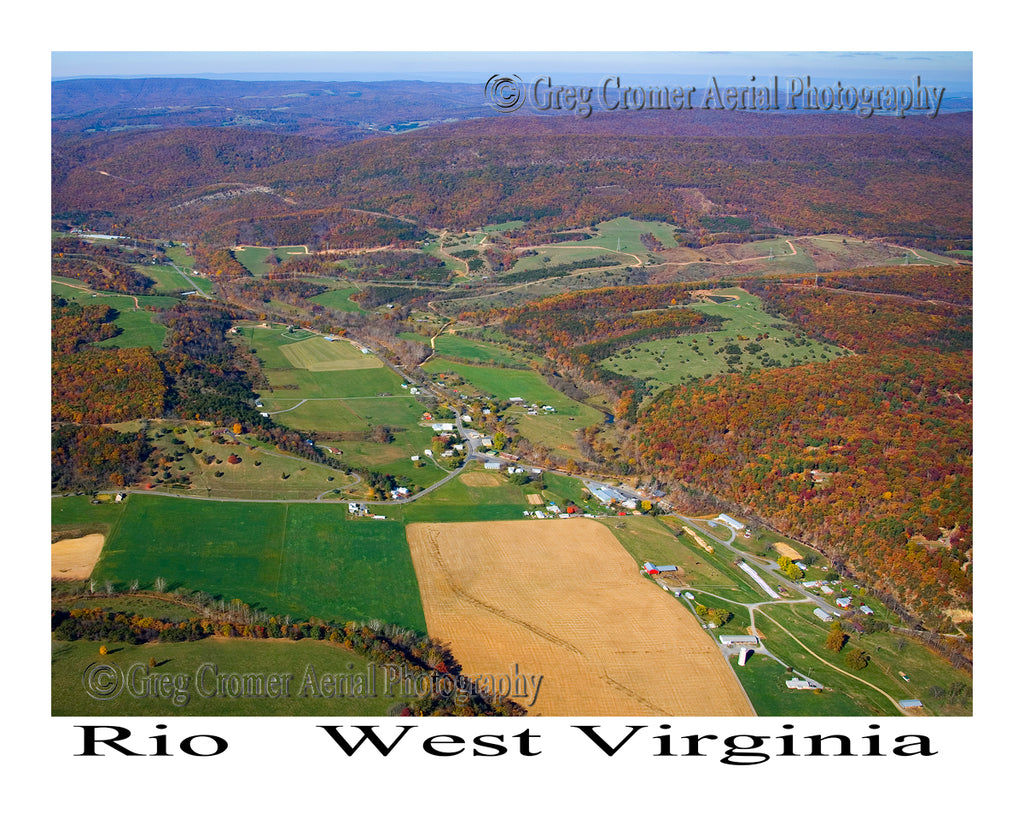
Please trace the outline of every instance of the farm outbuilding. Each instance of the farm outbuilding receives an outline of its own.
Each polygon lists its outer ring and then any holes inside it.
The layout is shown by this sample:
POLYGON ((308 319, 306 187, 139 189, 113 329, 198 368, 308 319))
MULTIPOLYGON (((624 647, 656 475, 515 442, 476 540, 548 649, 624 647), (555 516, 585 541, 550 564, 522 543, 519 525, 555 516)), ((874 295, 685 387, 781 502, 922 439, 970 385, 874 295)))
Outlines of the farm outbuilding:
POLYGON ((813 612, 814 615, 824 622, 831 622, 834 618, 824 610, 819 607, 814 609, 813 612))
POLYGON ((737 521, 728 515, 724 514, 721 514, 715 519, 724 523, 735 530, 739 531, 745 528, 744 524, 737 521))
POLYGON ((719 640, 725 645, 759 645, 758 637, 751 635, 720 635, 719 640))

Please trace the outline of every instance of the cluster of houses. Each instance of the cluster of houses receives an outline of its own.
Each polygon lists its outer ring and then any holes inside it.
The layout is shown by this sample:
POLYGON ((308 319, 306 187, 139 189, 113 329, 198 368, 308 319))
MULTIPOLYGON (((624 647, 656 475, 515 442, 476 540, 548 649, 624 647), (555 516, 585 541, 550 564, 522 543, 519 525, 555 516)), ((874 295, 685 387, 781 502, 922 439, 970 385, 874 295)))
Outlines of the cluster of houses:
MULTIPOLYGON (((574 515, 579 514, 580 510, 575 505, 571 504, 563 512, 557 504, 553 503, 548 503, 544 510, 523 510, 523 517, 533 517, 538 519, 555 518, 567 519, 574 515)), ((584 517, 594 517, 591 515, 584 515, 584 517)))
POLYGON ((508 398, 509 404, 525 407, 528 415, 537 416, 540 412, 549 413, 555 413, 556 409, 550 405, 539 405, 535 403, 528 405, 522 397, 517 396, 508 398))
POLYGON ((383 515, 375 514, 371 515, 367 504, 355 502, 348 502, 348 510, 349 514, 359 517, 370 517, 374 520, 384 520, 387 518, 383 515))

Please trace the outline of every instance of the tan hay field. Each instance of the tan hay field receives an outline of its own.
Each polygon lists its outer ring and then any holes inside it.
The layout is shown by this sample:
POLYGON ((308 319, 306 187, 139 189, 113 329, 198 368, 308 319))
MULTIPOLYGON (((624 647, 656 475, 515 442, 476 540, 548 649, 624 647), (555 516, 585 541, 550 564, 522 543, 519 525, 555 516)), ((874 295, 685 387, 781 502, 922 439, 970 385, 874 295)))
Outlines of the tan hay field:
POLYGON ((465 472, 458 478, 465 486, 480 487, 491 487, 498 486, 502 483, 496 475, 479 472, 465 472))
POLYGON ((802 559, 802 555, 790 545, 782 542, 775 542, 773 545, 780 555, 790 558, 792 560, 798 560, 802 559))
POLYGON ((477 523, 413 523, 406 527, 430 636, 449 642, 467 677, 490 673, 497 678, 514 674, 514 665, 526 677, 543 675, 534 705, 526 697, 514 697, 535 716, 748 716, 754 713, 729 664, 711 638, 677 600, 639 574, 638 566, 607 528, 595 521, 580 518, 477 523))
POLYGON ((51 544, 51 578, 64 580, 75 580, 88 579, 103 547, 105 537, 101 534, 90 534, 82 537, 59 540, 51 544))
POLYGON ((532 505, 544 505, 544 500, 540 494, 532 493, 527 495, 527 502, 532 505))

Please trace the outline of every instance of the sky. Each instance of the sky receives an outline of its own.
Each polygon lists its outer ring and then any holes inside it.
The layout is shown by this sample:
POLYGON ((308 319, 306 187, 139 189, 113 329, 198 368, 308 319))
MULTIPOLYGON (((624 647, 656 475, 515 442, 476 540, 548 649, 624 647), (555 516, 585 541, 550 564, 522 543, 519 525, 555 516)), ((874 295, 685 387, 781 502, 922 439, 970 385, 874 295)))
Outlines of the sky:
POLYGON ((537 75, 554 75, 562 82, 597 82, 609 75, 649 78, 653 77, 706 79, 711 76, 746 81, 751 77, 810 75, 815 81, 876 82, 906 82, 919 75, 927 84, 942 84, 951 90, 970 91, 974 63, 971 52, 827 51, 716 51, 694 52, 668 51, 333 51, 205 51, 183 52, 141 51, 54 51, 51 55, 51 78, 114 76, 198 76, 232 78, 273 78, 281 76, 316 80, 343 79, 353 80, 410 79, 463 82, 481 82, 494 73, 516 73, 526 81, 537 75))

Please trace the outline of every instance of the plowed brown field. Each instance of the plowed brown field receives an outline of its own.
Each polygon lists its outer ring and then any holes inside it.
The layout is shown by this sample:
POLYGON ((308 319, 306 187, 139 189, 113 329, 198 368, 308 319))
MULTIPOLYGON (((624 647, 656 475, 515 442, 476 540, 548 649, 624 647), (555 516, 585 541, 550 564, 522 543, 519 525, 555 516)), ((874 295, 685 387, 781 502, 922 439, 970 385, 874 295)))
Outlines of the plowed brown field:
POLYGON ((533 716, 752 716, 750 703, 717 646, 676 600, 639 574, 639 567, 609 531, 596 521, 580 518, 478 523, 424 523, 408 525, 407 532, 430 635, 450 643, 467 676, 520 674, 543 677, 532 706, 528 698, 515 697, 533 716))

